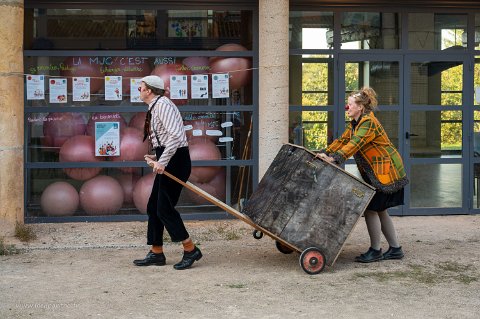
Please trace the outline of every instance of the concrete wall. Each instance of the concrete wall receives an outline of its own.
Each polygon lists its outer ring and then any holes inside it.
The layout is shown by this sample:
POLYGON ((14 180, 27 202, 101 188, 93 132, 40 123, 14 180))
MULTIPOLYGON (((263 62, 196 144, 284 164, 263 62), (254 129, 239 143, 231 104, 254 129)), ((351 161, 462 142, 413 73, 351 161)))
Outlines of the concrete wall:
POLYGON ((24 136, 23 103, 24 90, 23 83, 23 40, 24 16, 23 1, 0 1, 0 36, 0 165, 0 235, 11 232, 16 222, 23 223, 24 211, 24 195, 23 146, 24 136))

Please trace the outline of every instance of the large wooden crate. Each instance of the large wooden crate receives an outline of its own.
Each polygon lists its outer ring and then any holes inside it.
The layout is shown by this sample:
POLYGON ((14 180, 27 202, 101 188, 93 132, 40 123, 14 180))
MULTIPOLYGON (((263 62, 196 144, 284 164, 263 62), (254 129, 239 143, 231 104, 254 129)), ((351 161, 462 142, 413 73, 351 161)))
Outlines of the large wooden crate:
POLYGON ((316 247, 322 251, 325 256, 327 265, 333 265, 347 238, 370 202, 375 192, 374 188, 340 168, 316 158, 314 154, 302 147, 286 143, 280 150, 256 189, 242 211, 246 215, 254 222, 285 241, 303 250, 309 247, 316 247))

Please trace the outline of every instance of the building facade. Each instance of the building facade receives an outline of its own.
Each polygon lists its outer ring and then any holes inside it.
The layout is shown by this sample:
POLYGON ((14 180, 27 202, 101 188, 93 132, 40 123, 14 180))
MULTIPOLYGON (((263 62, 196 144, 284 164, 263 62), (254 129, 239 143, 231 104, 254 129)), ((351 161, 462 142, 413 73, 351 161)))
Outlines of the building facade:
MULTIPOLYGON (((137 100, 138 78, 155 73, 164 79, 170 96, 182 113, 190 145, 194 167, 190 181, 233 207, 241 208, 283 143, 290 142, 315 150, 323 148, 342 132, 346 124, 344 107, 347 94, 364 86, 371 86, 377 91, 379 99, 378 117, 402 155, 411 181, 406 190, 406 205, 392 210, 395 215, 472 214, 479 213, 480 139, 480 6, 476 1, 399 1, 394 5, 386 1, 208 1, 91 1, 74 2, 32 1, 3 1, 0 6, 2 21, 0 76, 0 96, 3 104, 0 119, 0 198, 2 223, 88 221, 143 220, 153 175, 142 159, 149 146, 141 140, 146 106, 137 100)), ((189 191, 183 191, 179 206, 186 219, 226 218, 226 214, 189 191)), ((358 174, 351 158, 345 165, 347 171, 358 174)))

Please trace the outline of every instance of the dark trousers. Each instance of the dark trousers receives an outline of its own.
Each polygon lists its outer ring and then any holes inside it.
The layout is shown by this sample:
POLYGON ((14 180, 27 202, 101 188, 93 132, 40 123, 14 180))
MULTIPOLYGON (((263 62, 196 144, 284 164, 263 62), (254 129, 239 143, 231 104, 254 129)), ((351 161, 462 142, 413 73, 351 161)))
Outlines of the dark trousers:
MULTIPOLYGON (((148 221, 147 238, 147 245, 163 246, 164 227, 169 234, 173 242, 178 242, 190 238, 179 213, 175 208, 182 190, 183 186, 177 182, 162 174, 157 174, 155 178, 150 197, 147 206, 148 221)), ((188 147, 183 147, 178 149, 169 162, 165 170, 183 181, 187 181, 191 172, 191 162, 188 147)), ((156 148, 156 156, 158 161, 164 149, 164 148, 156 148)))

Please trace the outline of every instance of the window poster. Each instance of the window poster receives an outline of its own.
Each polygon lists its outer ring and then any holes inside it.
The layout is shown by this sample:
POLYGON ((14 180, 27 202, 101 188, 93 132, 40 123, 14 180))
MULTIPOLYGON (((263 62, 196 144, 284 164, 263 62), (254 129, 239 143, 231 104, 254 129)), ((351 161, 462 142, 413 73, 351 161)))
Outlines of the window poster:
POLYGON ((186 99, 188 98, 188 94, 187 75, 171 75, 170 78, 170 99, 186 99))
POLYGON ((113 101, 118 100, 122 100, 122 76, 105 76, 105 100, 109 100, 113 101))
POLYGON ((192 75, 191 78, 191 98, 194 99, 207 99, 208 97, 208 75, 205 75, 199 74, 197 75, 192 75))
POLYGON ((49 102, 52 103, 67 103, 67 82, 66 78, 52 78, 49 82, 49 102))
POLYGON ((213 74, 212 79, 212 94, 213 98, 229 98, 229 74, 225 73, 226 74, 213 74))
POLYGON ((45 93, 44 75, 27 75, 26 77, 27 95, 27 100, 40 100, 44 99, 45 93))
POLYGON ((95 122, 95 156, 120 156, 120 122, 95 122))
POLYGON ((72 91, 73 101, 90 101, 90 77, 73 77, 72 81, 73 93, 72 91))
POLYGON ((130 81, 130 93, 131 91, 130 98, 130 102, 135 103, 142 102, 140 98, 140 94, 141 80, 140 78, 136 79, 132 78, 130 81))

